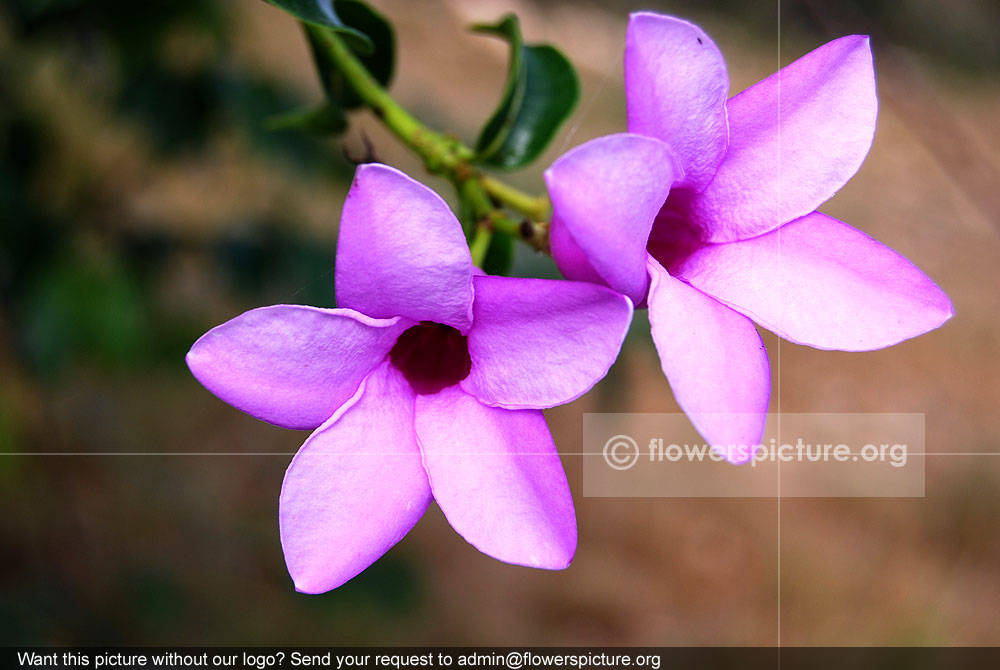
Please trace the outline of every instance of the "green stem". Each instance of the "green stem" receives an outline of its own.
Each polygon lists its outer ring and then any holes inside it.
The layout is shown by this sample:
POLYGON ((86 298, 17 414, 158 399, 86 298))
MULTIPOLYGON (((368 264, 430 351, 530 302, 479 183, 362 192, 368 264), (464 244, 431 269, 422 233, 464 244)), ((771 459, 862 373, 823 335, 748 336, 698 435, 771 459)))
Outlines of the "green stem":
POLYGON ((469 246, 473 264, 477 267, 482 268, 493 236, 493 232, 489 226, 480 224, 476 228, 469 246))
POLYGON ((456 187, 459 191, 460 195, 471 205, 473 213, 478 223, 486 223, 488 219, 493 211, 493 207, 488 195, 477 180, 473 179, 469 179, 464 181, 456 181, 456 187))
POLYGON ((537 221, 545 221, 549 219, 550 205, 548 197, 544 195, 540 196, 534 196, 523 192, 511 186, 492 177, 484 175, 479 180, 484 189, 491 197, 517 211, 537 221))
POLYGON ((470 253, 475 266, 482 268, 493 236, 493 227, 490 220, 493 210, 492 203, 478 181, 474 179, 468 179, 463 182, 456 183, 458 190, 467 203, 471 205, 475 220, 473 233, 469 243, 470 253))
POLYGON ((475 157, 475 151, 460 141, 431 130, 395 101, 336 34, 307 25, 306 29, 319 43, 324 45, 333 64, 343 75, 348 85, 397 137, 421 157, 429 171, 450 178, 462 194, 472 203, 477 221, 470 246, 474 261, 478 266, 482 263, 494 231, 524 240, 540 251, 549 253, 547 221, 551 204, 546 196, 533 196, 486 175, 470 164, 475 157), (516 221, 506 216, 493 205, 495 201, 528 217, 528 221, 516 221))
POLYGON ((457 140, 435 132, 424 125, 393 99, 375 79, 338 36, 311 26, 306 27, 321 44, 326 45, 328 54, 349 85, 395 135, 420 156, 432 172, 452 176, 462 180, 469 178, 467 161, 473 157, 474 151, 457 140))

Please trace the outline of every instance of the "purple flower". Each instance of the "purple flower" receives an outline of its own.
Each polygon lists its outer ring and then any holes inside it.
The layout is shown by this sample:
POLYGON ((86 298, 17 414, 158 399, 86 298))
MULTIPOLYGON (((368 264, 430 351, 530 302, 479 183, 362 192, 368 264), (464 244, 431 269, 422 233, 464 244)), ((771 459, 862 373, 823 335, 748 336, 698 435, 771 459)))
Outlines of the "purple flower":
POLYGON ((341 217, 336 269, 338 310, 281 304, 252 310, 206 333, 192 348, 186 360, 196 379, 221 399, 261 420, 292 429, 315 429, 293 459, 284 477, 279 510, 281 540, 288 568, 298 591, 316 593, 331 590, 357 575, 403 537, 435 499, 455 530, 479 550, 506 562, 558 570, 570 564, 577 542, 573 502, 559 457, 540 409, 566 403, 582 395, 604 376, 617 355, 632 317, 629 299, 605 287, 575 282, 483 276, 473 266, 460 224, 438 194, 390 167, 372 164, 359 167, 341 217))
POLYGON ((679 404, 705 439, 718 446, 755 445, 762 436, 770 389, 768 356, 752 321, 790 341, 823 349, 862 351, 886 347, 938 327, 954 314, 946 294, 906 259, 856 229, 814 210, 843 186, 862 164, 873 139, 877 108, 874 73, 867 37, 851 36, 832 41, 729 100, 725 62, 711 39, 696 26, 675 18, 639 12, 631 17, 624 56, 629 133, 599 138, 568 152, 545 173, 554 209, 551 234, 553 256, 566 277, 605 284, 648 306, 652 332, 662 366, 679 404))

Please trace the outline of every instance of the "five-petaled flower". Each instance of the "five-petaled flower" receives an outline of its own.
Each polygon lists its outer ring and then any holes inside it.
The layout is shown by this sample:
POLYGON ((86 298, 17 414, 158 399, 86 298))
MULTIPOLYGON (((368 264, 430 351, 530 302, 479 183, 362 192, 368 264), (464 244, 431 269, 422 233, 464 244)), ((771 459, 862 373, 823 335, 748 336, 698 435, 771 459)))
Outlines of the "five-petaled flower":
MULTIPOLYGON (((831 41, 727 101, 729 76, 718 48, 700 28, 676 18, 641 12, 630 17, 625 50, 625 77, 629 132, 595 139, 563 155, 545 174, 554 209, 551 237, 553 255, 565 277, 605 284, 629 296, 637 306, 646 305, 662 367, 679 404, 709 443, 729 447, 760 442, 771 388, 768 356, 752 321, 790 341, 823 349, 862 351, 887 347, 940 326, 954 314, 947 296, 911 262, 856 229, 815 210, 850 179, 865 159, 873 138, 877 108, 874 73, 867 37, 851 36, 831 41)), ((729 449, 728 454, 752 454, 750 450, 729 449)))
POLYGON ((336 267, 337 310, 282 304, 252 310, 204 334, 187 355, 188 366, 199 381, 222 400, 260 419, 289 429, 314 429, 287 468, 279 503, 280 536, 287 565, 297 590, 310 593, 329 591, 355 576, 401 539, 435 499, 454 529, 479 550, 506 562, 551 569, 566 568, 574 555, 577 537, 573 501, 557 452, 540 409, 568 402, 583 394, 605 375, 619 350, 631 320, 632 304, 626 296, 593 283, 484 276, 474 268, 459 222, 438 194, 390 167, 372 164, 359 167, 341 217, 336 267))

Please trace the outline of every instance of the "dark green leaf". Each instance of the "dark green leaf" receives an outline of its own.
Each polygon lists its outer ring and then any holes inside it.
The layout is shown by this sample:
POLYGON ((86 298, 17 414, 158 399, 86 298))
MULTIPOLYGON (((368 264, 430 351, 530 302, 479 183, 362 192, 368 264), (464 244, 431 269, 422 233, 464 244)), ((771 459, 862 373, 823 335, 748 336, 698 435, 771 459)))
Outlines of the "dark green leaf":
MULTIPOLYGON (((371 48, 365 51, 358 50, 352 43, 347 44, 365 67, 382 86, 387 87, 393 75, 395 54, 395 39, 393 30, 388 20, 365 3, 358 0, 335 0, 333 5, 343 24, 367 35, 371 41, 371 48)), ((306 30, 309 43, 323 87, 328 97, 344 109, 353 109, 362 105, 361 101, 345 81, 342 74, 331 62, 325 43, 329 36, 329 28, 318 28, 314 26, 307 26, 306 30)))
POLYGON ((269 130, 299 130, 318 135, 339 135, 347 129, 347 120, 342 109, 328 102, 315 107, 310 107, 294 110, 269 117, 267 124, 269 130))
POLYGON ((517 17, 509 13, 497 25, 480 24, 473 27, 474 31, 498 35, 507 39, 510 43, 511 49, 508 76, 501 102, 483 129, 477 142, 477 152, 484 157, 498 150, 503 142, 505 131, 511 125, 516 114, 516 108, 519 99, 523 98, 526 83, 524 75, 523 60, 523 43, 517 17))
POLYGON ((346 23, 339 13, 339 8, 335 7, 333 0, 265 0, 271 4, 278 7, 309 24, 334 30, 341 33, 351 42, 352 48, 360 52, 369 53, 373 48, 372 40, 365 33, 346 23))
POLYGON ((524 45, 517 18, 513 15, 508 15, 496 25, 480 25, 473 27, 477 31, 501 36, 510 43, 511 53, 509 73, 501 103, 482 130, 476 148, 479 160, 490 165, 506 169, 518 168, 528 164, 539 156, 554 136, 559 127, 572 111, 579 97, 579 84, 574 68, 561 52, 549 45, 524 45))
POLYGON ((507 276, 513 263, 515 247, 514 239, 507 235, 496 233, 492 238, 483 262, 483 271, 490 275, 507 276))

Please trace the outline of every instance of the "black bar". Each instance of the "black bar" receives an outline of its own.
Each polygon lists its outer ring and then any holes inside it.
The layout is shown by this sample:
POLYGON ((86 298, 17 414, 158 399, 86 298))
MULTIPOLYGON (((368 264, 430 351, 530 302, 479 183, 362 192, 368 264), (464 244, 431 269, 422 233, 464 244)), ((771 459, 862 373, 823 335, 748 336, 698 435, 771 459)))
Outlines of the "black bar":
POLYGON ((510 648, 469 647, 139 647, 6 647, 0 650, 0 668, 86 668, 90 670, 148 668, 230 668, 260 670, 298 668, 368 669, 461 668, 524 670, 531 668, 651 668, 655 670, 681 668, 710 668, 807 670, 883 668, 976 670, 1000 666, 1000 647, 957 648, 919 647, 866 648, 862 647, 698 648, 577 647, 573 648, 537 647, 510 648))

